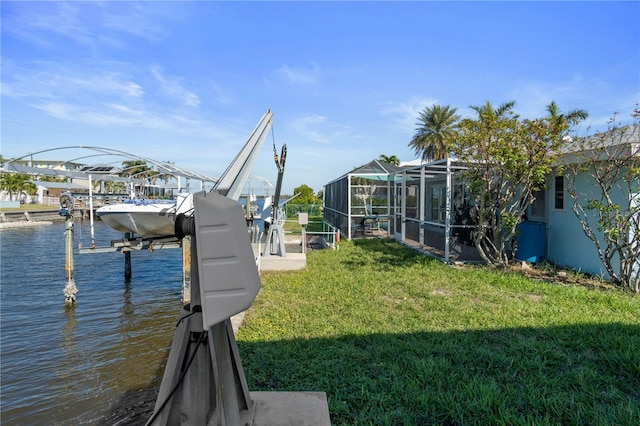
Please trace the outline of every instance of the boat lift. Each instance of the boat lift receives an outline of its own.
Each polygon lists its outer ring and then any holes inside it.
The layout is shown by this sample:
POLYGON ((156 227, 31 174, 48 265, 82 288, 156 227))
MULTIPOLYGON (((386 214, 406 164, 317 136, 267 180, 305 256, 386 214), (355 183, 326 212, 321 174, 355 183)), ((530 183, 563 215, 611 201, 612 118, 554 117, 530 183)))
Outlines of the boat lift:
MULTIPOLYGON (((190 286, 189 267, 187 263, 190 258, 190 244, 185 244, 174 235, 166 235, 150 237, 137 236, 132 232, 126 232, 121 239, 111 241, 110 246, 96 247, 94 239, 94 218, 93 206, 89 207, 91 237, 91 247, 78 249, 80 254, 90 254, 112 252, 122 252, 125 256, 125 266, 124 270, 125 280, 131 279, 131 251, 177 248, 183 247, 183 259, 185 274, 183 286, 183 299, 188 303, 189 295, 185 292, 190 286)), ((216 182, 212 190, 237 201, 246 182, 264 141, 272 125, 272 113, 269 109, 262 117, 246 142, 220 178, 216 182)), ((65 266, 66 286, 64 291, 65 301, 68 306, 75 304, 77 289, 74 282, 73 252, 74 242, 74 200, 71 194, 63 193, 60 198, 60 207, 59 214, 65 217, 66 221, 65 242, 65 266)), ((93 199, 92 194, 91 175, 89 175, 89 203, 93 199)))
POLYGON ((277 152, 274 143, 274 160, 278 170, 278 174, 274 197, 273 196, 272 219, 272 223, 269 228, 263 257, 268 257, 272 255, 276 255, 282 257, 286 257, 286 252, 284 240, 284 231, 283 226, 284 220, 281 216, 282 212, 279 205, 279 201, 285 166, 287 149, 285 144, 282 148, 280 158, 278 158, 277 152))
MULTIPOLYGON (((209 426, 264 425, 331 425, 325 392, 249 392, 231 322, 231 317, 246 310, 253 302, 261 286, 260 278, 251 243, 248 239, 243 209, 237 201, 253 163, 271 123, 271 112, 267 110, 249 140, 210 193, 202 191, 193 195, 193 210, 176 215, 173 237, 168 235, 166 245, 184 240, 184 246, 190 247, 191 293, 190 303, 183 306, 171 347, 153 413, 144 426, 168 426, 205 425, 209 426)), ((124 251, 145 247, 149 242, 126 240, 114 245, 112 249, 124 251)), ((278 198, 284 166, 284 154, 280 163, 277 192, 278 198)), ((74 215, 61 208, 67 216, 71 222, 74 215)), ((274 203, 277 212, 278 200, 276 196, 274 203)))

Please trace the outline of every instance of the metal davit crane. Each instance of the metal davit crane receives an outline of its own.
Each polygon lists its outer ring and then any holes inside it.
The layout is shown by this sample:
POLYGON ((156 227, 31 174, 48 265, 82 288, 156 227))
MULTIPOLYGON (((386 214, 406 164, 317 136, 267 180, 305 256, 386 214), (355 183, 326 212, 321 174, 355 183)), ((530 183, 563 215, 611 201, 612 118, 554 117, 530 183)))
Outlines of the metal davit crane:
POLYGON ((211 192, 201 192, 193 194, 193 210, 176 216, 175 235, 179 240, 190 235, 191 245, 191 302, 184 306, 179 319, 153 413, 145 425, 214 425, 218 426, 275 424, 316 425, 330 425, 328 408, 325 392, 249 392, 230 318, 251 306, 261 286, 259 274, 247 230, 243 209, 237 201, 253 163, 271 123, 271 111, 267 111, 245 145, 227 169, 211 192))
POLYGON ((266 244, 263 256, 268 257, 272 255, 277 255, 282 257, 286 256, 283 225, 284 220, 281 216, 282 213, 280 207, 279 202, 285 166, 287 149, 286 144, 282 147, 280 159, 274 145, 274 160, 278 170, 278 176, 273 199, 272 216, 272 224, 269 228, 266 241, 266 244))

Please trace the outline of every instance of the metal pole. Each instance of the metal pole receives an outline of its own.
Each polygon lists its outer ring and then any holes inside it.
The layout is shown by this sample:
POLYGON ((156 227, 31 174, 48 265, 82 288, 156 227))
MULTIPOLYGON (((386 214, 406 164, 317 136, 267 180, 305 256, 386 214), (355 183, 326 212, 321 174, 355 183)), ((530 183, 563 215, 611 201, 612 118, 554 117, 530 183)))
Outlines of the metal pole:
POLYGON ((66 215, 65 232, 65 272, 66 284, 63 293, 65 297, 65 304, 68 306, 74 306, 76 299, 75 295, 77 291, 74 280, 74 260, 73 256, 74 238, 73 230, 74 220, 73 214, 66 215))
POLYGON ((452 193, 451 188, 452 184, 451 167, 451 159, 447 157, 446 164, 446 199, 445 230, 445 263, 449 263, 450 249, 451 224, 451 220, 452 200, 451 201, 452 193))
POLYGON ((407 178, 406 176, 406 172, 402 172, 401 195, 401 241, 406 244, 406 198, 407 194, 406 187, 406 182, 407 178))
POLYGON ((425 244, 425 229, 424 231, 426 213, 425 211, 426 205, 425 199, 426 195, 426 167, 423 165, 420 170, 420 190, 419 217, 419 242, 421 249, 425 244))
POLYGON ((92 177, 89 173, 88 177, 89 179, 89 208, 90 222, 91 244, 91 249, 95 248, 94 230, 93 207, 92 181, 92 177))
POLYGON ((352 240, 352 226, 351 203, 351 190, 352 192, 351 183, 351 174, 348 174, 347 177, 347 213, 346 211, 347 218, 347 222, 348 240, 352 240))

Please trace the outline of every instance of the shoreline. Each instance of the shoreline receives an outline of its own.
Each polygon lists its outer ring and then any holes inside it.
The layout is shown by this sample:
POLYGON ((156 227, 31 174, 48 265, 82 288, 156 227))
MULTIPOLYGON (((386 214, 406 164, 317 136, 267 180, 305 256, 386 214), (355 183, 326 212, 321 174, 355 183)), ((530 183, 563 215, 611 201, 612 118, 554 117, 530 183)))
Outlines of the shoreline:
POLYGON ((0 230, 6 229, 17 228, 31 227, 44 226, 52 225, 54 223, 51 221, 29 221, 23 220, 25 221, 2 222, 0 222, 0 230))

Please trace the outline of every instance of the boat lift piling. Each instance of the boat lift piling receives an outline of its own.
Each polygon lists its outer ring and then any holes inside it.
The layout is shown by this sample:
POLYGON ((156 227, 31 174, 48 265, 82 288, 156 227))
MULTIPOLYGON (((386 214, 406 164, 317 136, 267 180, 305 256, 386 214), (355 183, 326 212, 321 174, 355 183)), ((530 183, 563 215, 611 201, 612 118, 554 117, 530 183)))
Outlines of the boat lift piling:
MULTIPOLYGON (((131 251, 127 250, 123 252, 124 256, 124 276, 125 282, 130 282, 132 274, 131 263, 131 251)), ((132 233, 125 233, 125 238, 127 241, 131 239, 133 237, 132 233)))
POLYGON ((74 230, 73 201, 70 195, 64 192, 60 197, 60 207, 59 214, 65 217, 65 278, 66 284, 63 292, 65 299, 65 305, 69 307, 75 306, 77 289, 74 280, 74 230))

